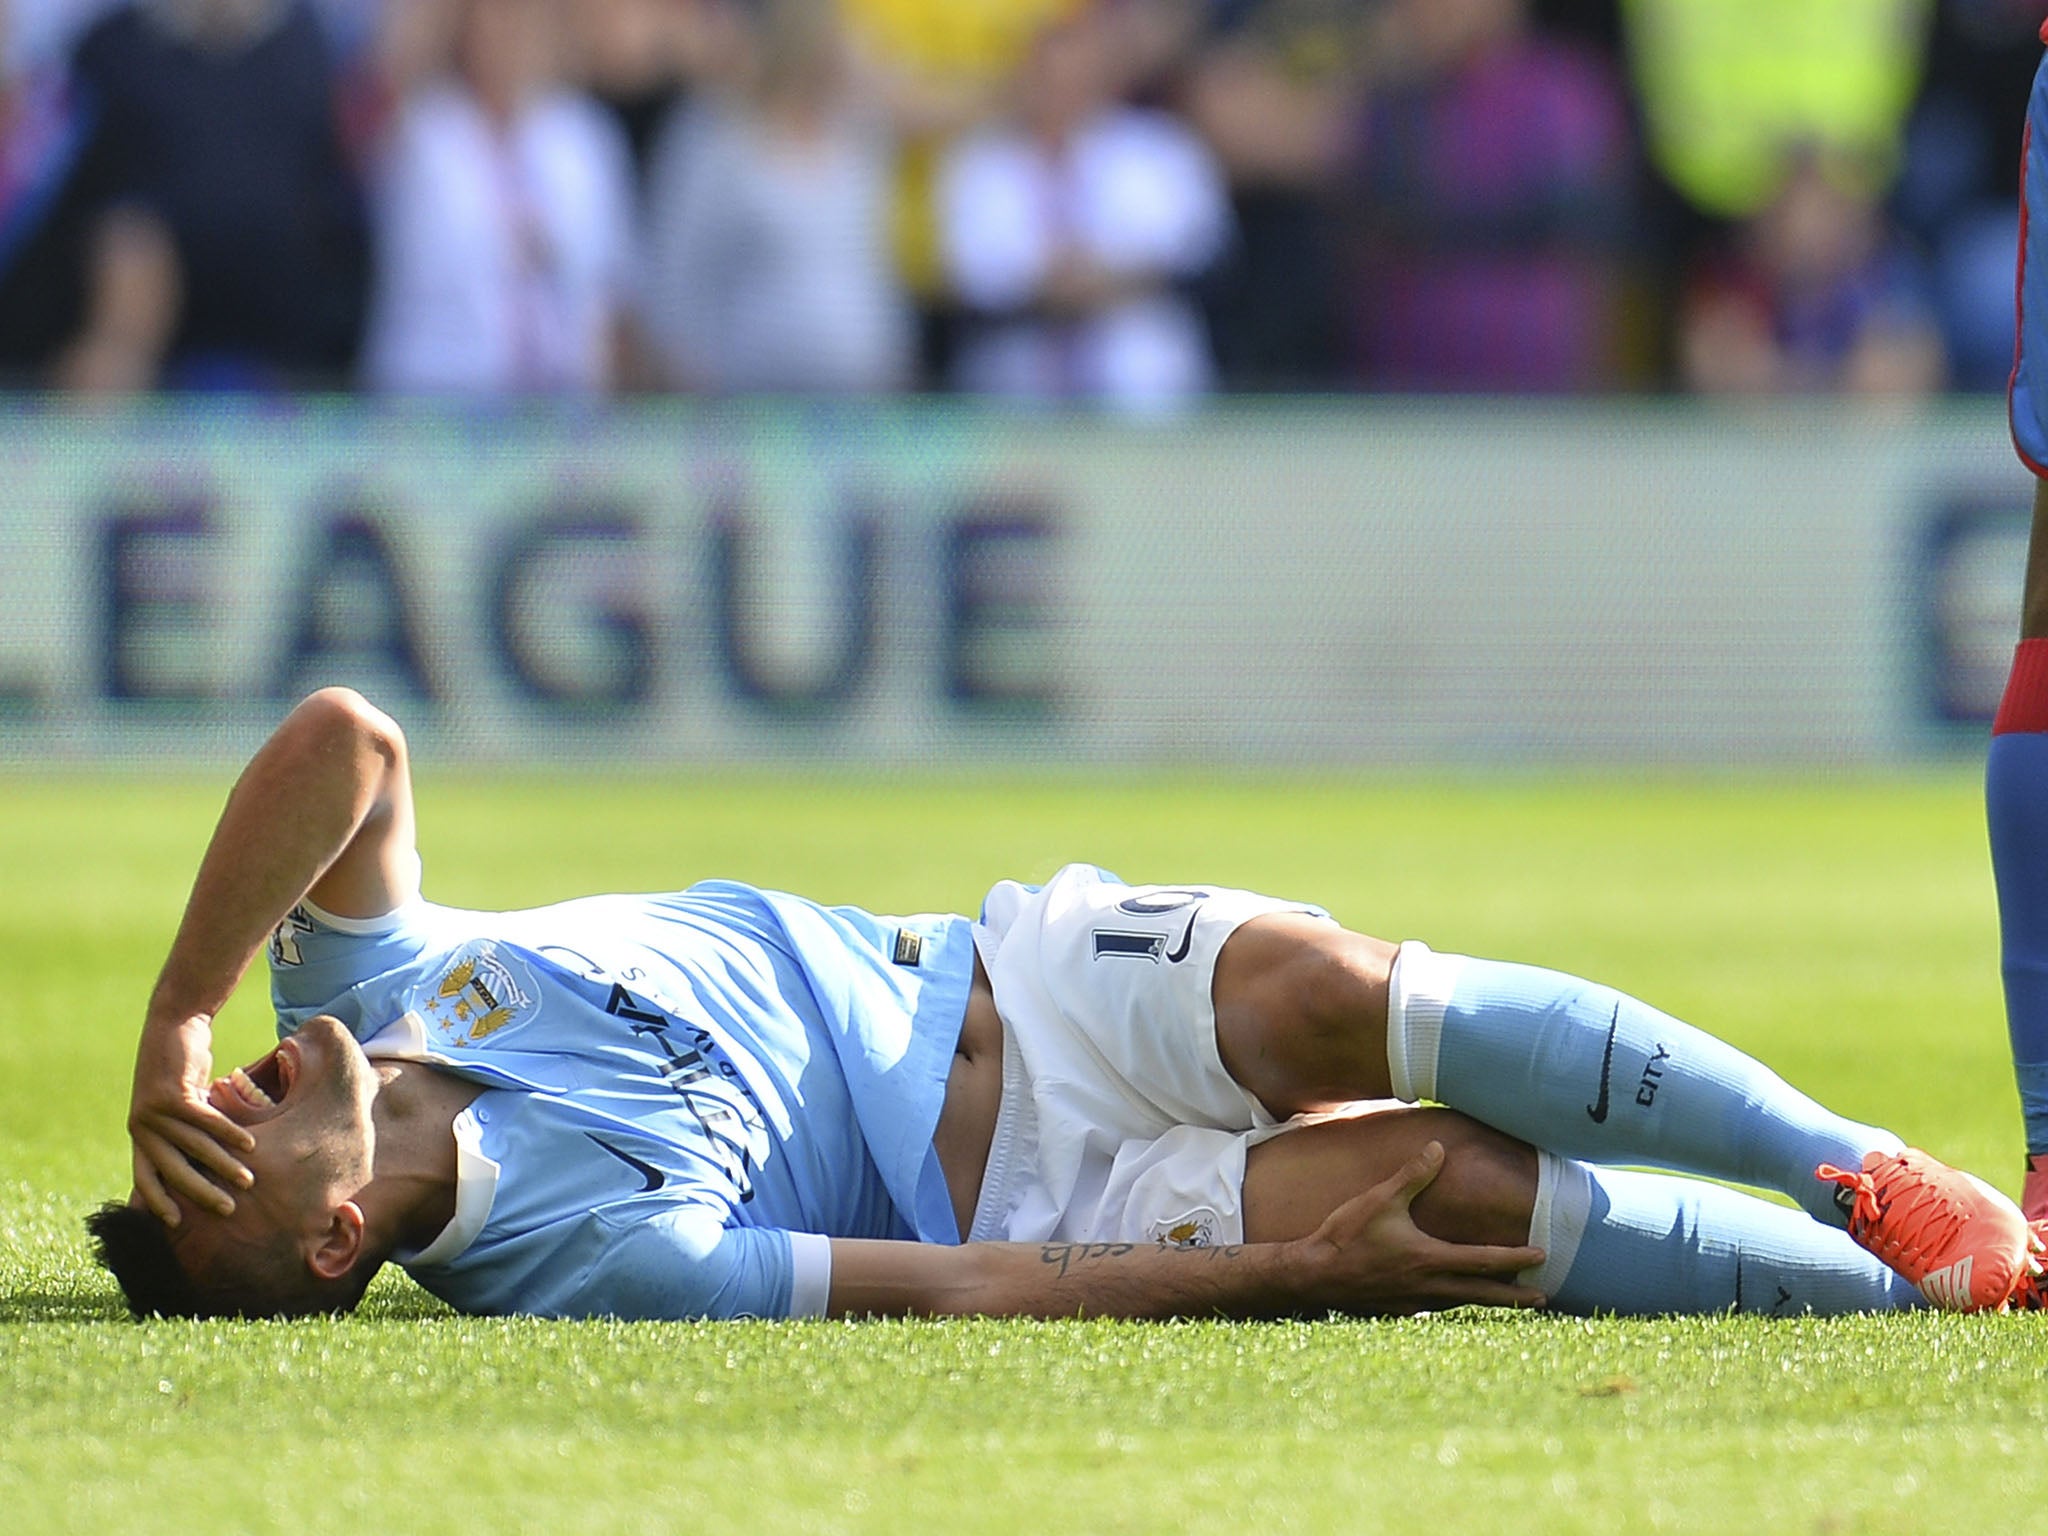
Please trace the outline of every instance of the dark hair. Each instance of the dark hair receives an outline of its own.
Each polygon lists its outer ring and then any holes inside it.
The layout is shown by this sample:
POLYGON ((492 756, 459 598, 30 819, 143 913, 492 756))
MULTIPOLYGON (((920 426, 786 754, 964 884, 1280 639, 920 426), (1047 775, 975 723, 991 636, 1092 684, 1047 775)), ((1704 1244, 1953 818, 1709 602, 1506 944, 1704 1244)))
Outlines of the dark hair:
POLYGON ((148 1209, 109 1200, 86 1218, 86 1227, 95 1241, 97 1261, 116 1277, 133 1318, 259 1318, 347 1312, 356 1306, 380 1264, 367 1261, 338 1281, 322 1285, 298 1264, 289 1243, 276 1250, 244 1249, 250 1263, 216 1266, 226 1272, 198 1279, 186 1271, 171 1244, 169 1230, 148 1209))

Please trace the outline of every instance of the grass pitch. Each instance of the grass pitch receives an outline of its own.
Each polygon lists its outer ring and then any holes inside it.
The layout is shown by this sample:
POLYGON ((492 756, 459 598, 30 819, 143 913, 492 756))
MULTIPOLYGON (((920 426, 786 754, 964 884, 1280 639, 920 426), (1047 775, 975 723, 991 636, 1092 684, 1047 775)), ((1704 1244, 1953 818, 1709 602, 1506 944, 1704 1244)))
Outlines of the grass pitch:
MULTIPOLYGON (((226 784, 0 779, 0 1530, 45 1531, 935 1531, 1389 1530, 1921 1532, 2025 1526, 2048 1482, 2048 1326, 2038 1318, 1604 1321, 1462 1313, 1415 1320, 1274 1325, 1073 1323, 574 1325, 455 1318, 393 1276, 354 1319, 300 1325, 131 1325, 86 1257, 79 1216, 127 1183, 123 1119, 133 1031, 226 784)), ((1624 987, 1742 1044, 1824 1098, 2015 1188, 2020 1152, 1997 990, 1994 913, 1974 775, 1905 780, 1252 785, 1122 775, 1114 785, 747 779, 433 780, 420 786, 429 893, 449 902, 515 906, 597 889, 660 889, 719 874, 886 910, 973 909, 988 883, 1089 857, 1137 880, 1233 882, 1320 901, 1356 927, 1581 972, 1624 987)), ((217 1065, 258 1054, 270 1036, 259 983, 222 1020, 217 1065)))

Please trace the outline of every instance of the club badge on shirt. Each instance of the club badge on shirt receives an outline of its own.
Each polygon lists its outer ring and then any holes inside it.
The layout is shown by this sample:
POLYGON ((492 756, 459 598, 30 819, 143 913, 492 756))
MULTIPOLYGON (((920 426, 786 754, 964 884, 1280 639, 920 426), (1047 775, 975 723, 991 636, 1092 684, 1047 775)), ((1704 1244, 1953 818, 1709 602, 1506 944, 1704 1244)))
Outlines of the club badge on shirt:
POLYGON ((537 992, 530 978, 490 940, 469 943, 458 950, 433 991, 420 998, 419 1016, 454 1046, 476 1044, 512 1024, 533 1007, 537 992))

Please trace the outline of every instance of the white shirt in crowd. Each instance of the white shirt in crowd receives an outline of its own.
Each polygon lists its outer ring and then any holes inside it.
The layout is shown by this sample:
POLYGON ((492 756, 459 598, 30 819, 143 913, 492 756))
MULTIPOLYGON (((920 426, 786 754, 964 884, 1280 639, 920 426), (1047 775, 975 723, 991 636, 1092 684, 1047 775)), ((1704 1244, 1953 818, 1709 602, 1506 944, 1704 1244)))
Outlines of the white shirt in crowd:
POLYGON ((784 139, 751 114, 730 105, 685 107, 663 136, 650 176, 642 314, 647 338, 670 384, 722 393, 877 393, 901 388, 908 382, 911 344, 910 314, 895 272, 889 227, 893 157, 887 136, 855 116, 842 116, 810 143, 784 139))
POLYGON ((570 93, 537 97, 506 130, 494 125, 472 96, 449 84, 431 88, 409 103, 396 127, 374 190, 379 268, 362 368, 369 387, 389 392, 498 394, 598 392, 610 382, 614 335, 631 263, 633 183, 629 149, 619 128, 591 102, 570 93))
POLYGON ((939 208, 944 253, 955 290, 969 307, 991 318, 960 347, 957 366, 960 386, 976 392, 1036 399, 1091 398, 1133 410, 1159 410, 1212 387, 1213 362, 1203 321, 1190 299, 1166 286, 1066 324, 1030 314, 1000 317, 1028 306, 1063 248, 1078 251, 1109 272, 1181 280, 1197 277, 1220 255, 1231 231, 1224 181, 1211 155, 1190 130, 1163 114, 1120 108, 1100 115, 1074 135, 1060 157, 1015 129, 984 132, 956 146, 941 170, 939 208))

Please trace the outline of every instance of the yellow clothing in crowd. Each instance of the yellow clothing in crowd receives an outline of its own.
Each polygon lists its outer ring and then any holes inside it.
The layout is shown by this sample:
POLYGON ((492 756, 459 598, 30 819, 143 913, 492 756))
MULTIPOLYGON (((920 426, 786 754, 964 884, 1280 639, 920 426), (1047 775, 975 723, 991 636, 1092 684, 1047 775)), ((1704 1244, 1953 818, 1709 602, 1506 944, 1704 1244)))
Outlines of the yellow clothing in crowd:
POLYGON ((1646 120, 1649 155, 1662 174, 1696 206, 1713 215, 1737 219, 1755 213, 1778 190, 1787 149, 1804 145, 1848 152, 1887 183, 1897 167, 1902 130, 1918 89, 1935 0, 1622 0, 1632 72, 1646 120))
MULTIPOLYGON (((885 65, 914 75, 997 85, 1017 69, 1035 36, 1048 24, 1076 10, 1079 0, 842 0, 848 23, 860 43, 885 65)), ((930 297, 942 287, 932 186, 942 143, 927 139, 904 145, 896 195, 894 234, 903 279, 913 292, 930 297)))

